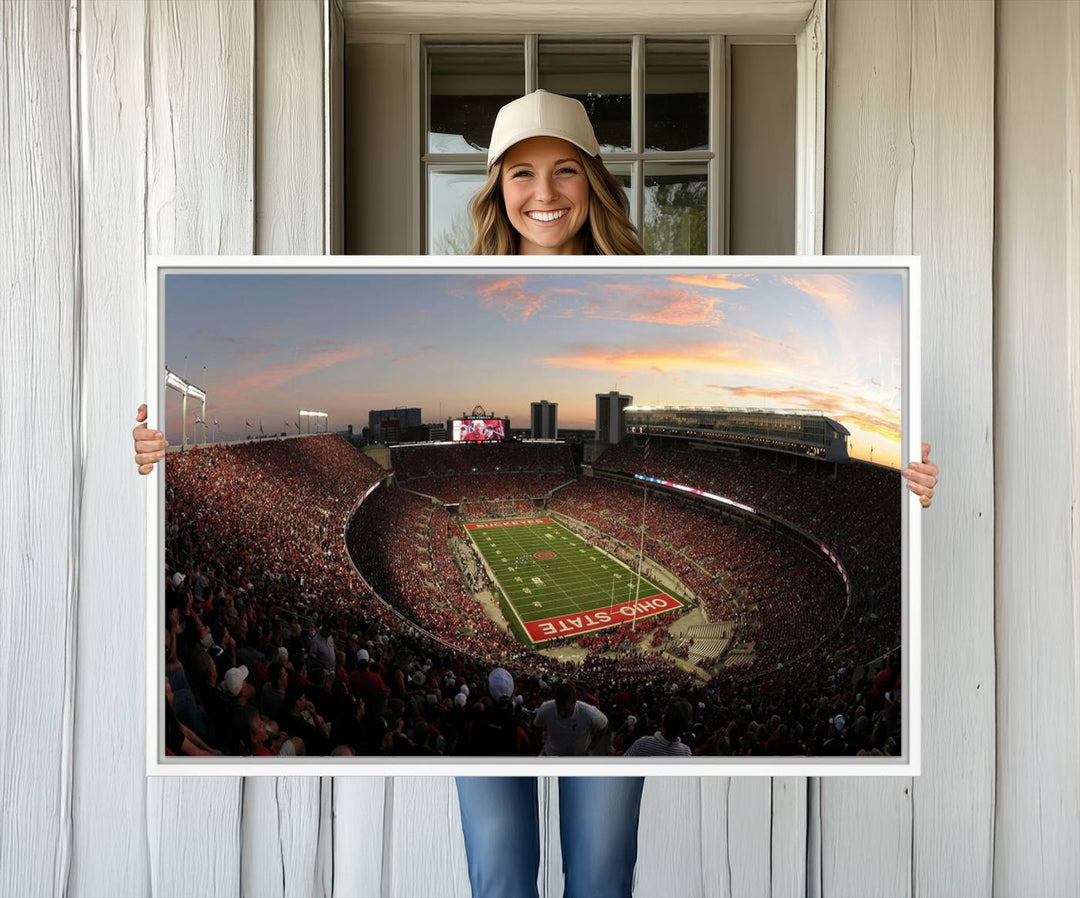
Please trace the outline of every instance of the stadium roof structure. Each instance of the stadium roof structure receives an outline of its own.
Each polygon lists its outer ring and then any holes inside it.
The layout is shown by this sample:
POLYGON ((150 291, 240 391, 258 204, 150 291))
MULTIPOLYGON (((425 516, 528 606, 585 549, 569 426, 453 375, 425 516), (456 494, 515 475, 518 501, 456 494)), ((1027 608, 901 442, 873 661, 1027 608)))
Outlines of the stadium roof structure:
POLYGON ((847 449, 848 429, 820 410, 736 407, 658 406, 630 406, 625 409, 627 432, 640 435, 646 434, 692 440, 754 447, 841 463, 850 461, 847 449))
POLYGON ((804 409, 789 409, 754 407, 712 407, 690 406, 628 406, 624 411, 628 412, 637 411, 669 411, 692 412, 730 412, 785 415, 783 416, 805 415, 822 417, 828 422, 839 432, 846 436, 850 436, 850 431, 843 425, 820 410, 804 409))

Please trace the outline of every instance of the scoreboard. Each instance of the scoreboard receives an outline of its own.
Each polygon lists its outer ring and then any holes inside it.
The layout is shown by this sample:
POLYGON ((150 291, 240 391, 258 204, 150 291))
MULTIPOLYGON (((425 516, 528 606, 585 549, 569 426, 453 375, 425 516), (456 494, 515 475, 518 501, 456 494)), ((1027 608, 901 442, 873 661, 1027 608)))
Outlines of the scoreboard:
POLYGON ((453 419, 452 424, 452 441, 457 442, 502 442, 505 438, 505 428, 503 419, 480 418, 470 418, 466 419, 453 419))

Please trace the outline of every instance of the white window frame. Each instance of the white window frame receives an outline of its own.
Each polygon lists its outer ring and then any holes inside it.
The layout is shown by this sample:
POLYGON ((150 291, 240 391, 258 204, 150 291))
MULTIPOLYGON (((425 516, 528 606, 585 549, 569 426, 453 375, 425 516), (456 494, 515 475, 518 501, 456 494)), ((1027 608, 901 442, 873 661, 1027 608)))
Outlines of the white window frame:
MULTIPOLYGON (((798 32, 763 35, 710 35, 709 40, 709 137, 712 150, 662 153, 641 153, 644 136, 643 102, 632 102, 632 153, 611 154, 611 161, 631 163, 634 202, 631 217, 640 226, 644 202, 644 164, 649 161, 706 161, 710 209, 707 247, 709 254, 727 254, 728 238, 729 121, 730 47, 735 43, 796 44, 796 255, 815 255, 823 252, 825 81, 825 0, 815 0, 809 15, 798 32)), ((526 93, 537 88, 538 37, 562 38, 558 31, 545 29, 532 33, 446 34, 410 35, 411 79, 410 151, 413 201, 410 205, 410 251, 426 255, 429 240, 426 173, 428 163, 476 163, 476 154, 427 154, 427 43, 501 43, 520 40, 524 45, 526 93)), ((676 40, 694 35, 650 32, 632 35, 631 98, 643 98, 645 38, 676 40)))

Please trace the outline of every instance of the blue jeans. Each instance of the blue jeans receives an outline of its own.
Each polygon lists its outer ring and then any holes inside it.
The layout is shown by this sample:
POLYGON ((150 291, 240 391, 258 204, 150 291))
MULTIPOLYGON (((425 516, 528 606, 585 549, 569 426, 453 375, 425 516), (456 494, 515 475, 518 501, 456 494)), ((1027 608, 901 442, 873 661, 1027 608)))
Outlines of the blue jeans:
MULTIPOLYGON (((559 777, 559 816, 564 878, 564 898, 631 898, 633 875, 637 854, 637 830, 644 777, 559 777)), ((539 840, 539 815, 536 777, 460 777, 456 779, 473 898, 538 898, 539 840)))

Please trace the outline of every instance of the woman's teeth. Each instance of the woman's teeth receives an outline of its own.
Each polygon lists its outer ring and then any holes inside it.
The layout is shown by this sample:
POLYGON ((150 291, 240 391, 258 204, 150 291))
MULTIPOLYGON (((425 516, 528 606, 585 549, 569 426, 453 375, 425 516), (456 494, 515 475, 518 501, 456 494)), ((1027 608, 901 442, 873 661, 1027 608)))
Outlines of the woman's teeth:
POLYGON ((535 211, 527 213, 528 217, 534 220, 545 222, 554 221, 563 216, 566 212, 566 210, 558 210, 560 211, 544 212, 535 211))

